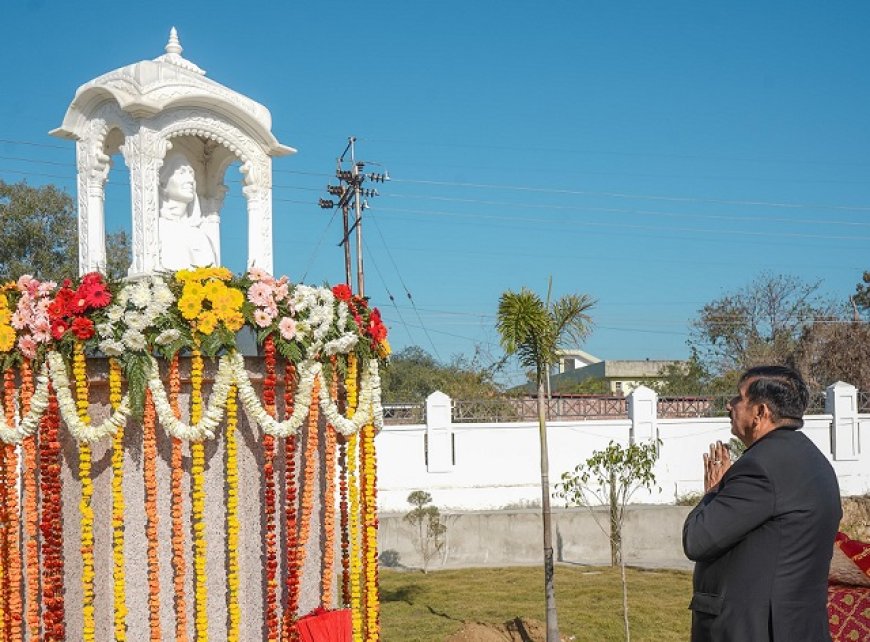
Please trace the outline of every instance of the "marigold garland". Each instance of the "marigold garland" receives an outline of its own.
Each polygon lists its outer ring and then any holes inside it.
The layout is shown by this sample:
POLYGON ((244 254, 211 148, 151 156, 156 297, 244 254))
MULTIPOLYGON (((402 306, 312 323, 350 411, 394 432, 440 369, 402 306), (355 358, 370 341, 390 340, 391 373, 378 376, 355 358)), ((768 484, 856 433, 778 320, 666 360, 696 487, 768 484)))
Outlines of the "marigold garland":
MULTIPOLYGON (((282 638, 289 641, 297 638, 295 623, 299 597, 299 579, 300 571, 298 559, 296 457, 297 436, 293 434, 285 438, 285 487, 286 563, 286 604, 282 624, 282 638)), ((284 412, 286 417, 293 414, 295 401, 294 394, 296 379, 296 371, 293 363, 287 362, 285 367, 284 386, 284 412)))
MULTIPOLYGON (((186 592, 185 526, 183 515, 183 482, 184 478, 183 463, 183 441, 172 436, 171 445, 171 532, 175 617, 175 637, 177 642, 185 642, 188 638, 186 592)), ((169 402, 172 412, 176 419, 181 419, 181 410, 179 405, 180 383, 179 358, 176 352, 169 363, 169 402)))
MULTIPOLYGON (((23 460, 22 473, 23 480, 24 524, 24 537, 26 592, 26 610, 25 617, 27 633, 30 640, 38 640, 40 635, 39 574, 39 522, 36 436, 32 435, 22 441, 23 460)), ((29 360, 25 359, 20 366, 20 375, 21 411, 22 416, 30 411, 30 400, 33 394, 33 375, 29 360)))
POLYGON ((358 453, 358 437, 355 433, 348 438, 347 449, 347 458, 349 501, 349 565, 348 569, 353 642, 362 642, 364 633, 363 624, 361 582, 360 574, 361 566, 359 543, 360 517, 360 504, 359 487, 357 475, 358 453))
MULTIPOLYGON (((79 448, 79 479, 81 486, 81 498, 79 503, 82 565, 81 581, 82 589, 82 616, 83 620, 82 639, 86 642, 93 642, 95 633, 94 604, 94 517, 92 504, 93 484, 91 476, 92 455, 89 443, 80 443, 79 448)), ((76 404, 78 418, 84 425, 90 425, 91 421, 88 413, 89 401, 89 390, 83 344, 77 340, 73 353, 73 372, 75 384, 76 404)))
MULTIPOLYGON (((264 456, 263 479, 263 500, 265 524, 265 573, 266 577, 265 622, 268 642, 278 641, 279 631, 279 623, 277 597, 277 556, 276 511, 276 491, 274 473, 274 459, 275 451, 274 436, 267 434, 263 438, 264 456)), ((264 356, 265 374, 263 384, 263 406, 272 418, 276 418, 276 352, 274 339, 270 334, 264 342, 264 356)))
POLYGON ((379 642, 379 628, 380 610, 378 590, 377 530, 378 526, 377 511, 376 456, 374 439, 375 433, 374 426, 370 424, 363 428, 361 439, 364 454, 363 461, 363 494, 365 498, 364 509, 364 525, 365 533, 363 554, 365 573, 366 642, 379 642))
POLYGON ((339 445, 338 465, 339 469, 340 519, 341 541, 341 566, 342 606, 346 607, 350 606, 349 560, 348 506, 347 458, 347 443, 342 441, 339 445))
MULTIPOLYGON (((206 642, 208 638, 207 595, 207 580, 206 576, 207 548, 204 517, 205 503, 205 463, 204 442, 195 440, 191 445, 191 470, 192 488, 191 513, 194 535, 194 594, 196 642, 206 642)), ((191 370, 191 423, 195 424, 200 421, 202 413, 203 360, 199 348, 192 351, 191 370)))
POLYGON ((40 528, 42 536, 42 588, 43 634, 42 642, 61 642, 66 640, 64 612, 65 608, 63 583, 64 569, 63 547, 60 445, 58 438, 58 432, 60 421, 58 401, 53 389, 49 384, 46 409, 40 422, 39 449, 40 486, 42 503, 40 528))
MULTIPOLYGON (((341 446, 344 458, 341 468, 343 491, 345 499, 342 511, 342 529, 343 533, 342 554, 342 574, 343 598, 346 605, 352 607, 353 603, 353 597, 351 587, 351 558, 352 552, 351 542, 352 536, 349 516, 352 511, 358 517, 359 506, 358 501, 353 507, 349 506, 349 499, 348 494, 351 484, 357 484, 350 476, 351 467, 355 468, 357 464, 356 455, 350 452, 350 445, 349 440, 341 446)), ((348 355, 347 370, 345 379, 346 415, 349 419, 355 417, 358 397, 357 384, 357 361, 354 355, 348 355)), ((353 536, 355 546, 356 540, 356 535, 353 536)))
POLYGON ((232 386, 227 401, 226 479, 227 486, 226 509, 227 562, 227 599, 228 621, 227 642, 238 642, 240 622, 239 591, 239 566, 238 545, 240 529, 238 514, 238 498, 237 427, 238 423, 237 416, 236 387, 232 386))
MULTIPOLYGON (((332 590, 334 575, 333 571, 335 538, 335 467, 336 433, 333 424, 327 424, 324 437, 324 487, 322 495, 323 507, 323 524, 324 536, 321 581, 321 603, 323 607, 329 609, 332 605, 332 590)), ((338 374, 336 366, 336 358, 332 356, 332 372, 330 390, 331 398, 336 399, 338 395, 338 374)))
MULTIPOLYGON (((123 489, 124 448, 123 444, 125 427, 121 425, 113 436, 111 465, 112 469, 112 539, 113 561, 113 593, 114 601, 113 624, 115 642, 124 642, 126 638, 126 617, 127 613, 124 550, 125 538, 124 521, 125 503, 123 489)), ((111 409, 116 411, 122 402, 121 366, 113 357, 109 362, 109 400, 111 409)))
MULTIPOLYGON (((7 522, 6 523, 8 548, 6 572, 8 576, 9 596, 6 617, 9 627, 9 634, 8 638, 10 642, 21 642, 23 634, 22 626, 23 622, 21 596, 21 587, 22 577, 20 539, 20 520, 18 496, 18 455, 16 445, 6 444, 3 449, 3 455, 5 459, 5 477, 7 522)), ((11 368, 4 371, 4 384, 6 392, 6 407, 12 410, 11 414, 14 418, 15 379, 14 372, 11 368)))
POLYGON ((318 457, 319 439, 318 431, 319 413, 318 398, 319 379, 315 379, 314 390, 309 411, 304 458, 304 473, 302 493, 300 505, 300 516, 298 533, 297 552, 298 565, 303 569, 306 559, 306 547, 309 540, 313 505, 313 500, 316 466, 318 457))
MULTIPOLYGON (((10 467, 14 470, 9 452, 11 448, 14 454, 14 446, 4 443, 0 449, 0 605, 0 640, 6 642, 10 640, 13 634, 13 619, 15 615, 12 602, 17 592, 12 580, 14 573, 12 559, 14 555, 13 539, 16 529, 12 527, 12 522, 17 520, 17 515, 13 514, 12 507, 15 497, 16 489, 14 477, 10 480, 10 467)), ((4 405, 6 424, 14 425, 15 417, 14 400, 15 388, 11 370, 5 370, 4 375, 4 405)))
POLYGON ((149 621, 150 639, 154 642, 162 642, 160 615, 159 551, 159 536, 158 531, 159 519, 157 497, 156 463, 158 454, 156 440, 156 414, 150 391, 146 391, 143 419, 143 468, 145 491, 145 499, 147 551, 147 561, 149 621))

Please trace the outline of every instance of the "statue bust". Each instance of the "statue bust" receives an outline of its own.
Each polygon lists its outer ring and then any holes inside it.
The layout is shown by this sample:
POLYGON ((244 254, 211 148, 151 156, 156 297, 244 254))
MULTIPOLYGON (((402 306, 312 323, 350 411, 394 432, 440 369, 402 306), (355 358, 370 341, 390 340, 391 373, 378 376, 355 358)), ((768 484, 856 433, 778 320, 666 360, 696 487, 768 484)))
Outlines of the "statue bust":
POLYGON ((219 218, 216 214, 207 217, 202 215, 199 196, 196 190, 196 182, 194 169, 189 160, 181 153, 174 153, 166 158, 159 175, 160 194, 159 215, 159 243, 160 265, 162 269, 174 270, 220 264, 219 218))

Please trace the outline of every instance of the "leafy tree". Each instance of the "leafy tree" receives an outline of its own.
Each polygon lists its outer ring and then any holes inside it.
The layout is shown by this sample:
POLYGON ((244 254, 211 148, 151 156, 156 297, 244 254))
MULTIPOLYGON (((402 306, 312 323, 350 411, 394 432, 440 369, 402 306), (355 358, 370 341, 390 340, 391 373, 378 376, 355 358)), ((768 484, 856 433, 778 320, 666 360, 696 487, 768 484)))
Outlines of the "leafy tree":
POLYGON ((545 397, 545 379, 548 368, 558 360, 557 349, 567 346, 568 342, 578 345, 588 335, 591 319, 587 313, 596 302, 587 295, 568 294, 551 304, 548 296, 546 302, 524 287, 519 292, 507 291, 501 295, 498 309, 497 324, 502 346, 508 355, 516 354, 523 367, 534 367, 537 390, 537 404, 540 446, 545 585, 547 642, 559 642, 555 595, 549 479, 549 467, 547 443, 545 397))
POLYGON ((612 440, 606 449, 594 452, 584 463, 578 465, 573 472, 567 472, 563 474, 557 495, 566 499, 566 503, 588 507, 598 525, 609 538, 611 550, 611 564, 621 566, 624 629, 626 642, 630 641, 630 630, 628 616, 628 600, 624 558, 622 549, 625 509, 631 496, 641 488, 652 489, 655 484, 653 468, 658 457, 660 442, 651 442, 643 444, 632 444, 625 448, 612 440), (591 508, 607 504, 609 528, 605 529, 597 513, 591 508))
POLYGON ((382 374, 382 395, 385 403, 413 402, 422 401, 434 391, 439 390, 454 398, 486 398, 496 396, 502 389, 493 380, 501 364, 481 365, 482 353, 478 350, 473 358, 469 360, 462 357, 456 357, 446 365, 440 363, 425 350, 417 346, 410 346, 392 356, 388 366, 382 374))
POLYGON ((418 548, 423 564, 423 574, 427 573, 429 564, 432 558, 443 550, 445 536, 447 529, 446 525, 442 521, 439 509, 435 506, 431 505, 432 497, 430 493, 419 490, 410 493, 406 501, 414 507, 403 518, 417 530, 416 536, 418 548))
POLYGON ((748 285, 702 306, 697 319, 692 324, 689 343, 698 356, 699 361, 712 375, 717 376, 764 363, 786 363, 792 358, 802 332, 816 320, 830 318, 836 315, 838 306, 820 296, 820 281, 810 283, 793 276, 764 273, 748 285))
MULTIPOLYGON (((77 220, 73 198, 69 194, 51 185, 36 187, 29 186, 25 181, 11 184, 0 181, 0 280, 15 279, 26 273, 41 279, 60 280, 78 275, 78 243, 77 220)), ((124 277, 130 262, 130 250, 126 234, 122 231, 107 235, 108 276, 115 278, 124 277)))

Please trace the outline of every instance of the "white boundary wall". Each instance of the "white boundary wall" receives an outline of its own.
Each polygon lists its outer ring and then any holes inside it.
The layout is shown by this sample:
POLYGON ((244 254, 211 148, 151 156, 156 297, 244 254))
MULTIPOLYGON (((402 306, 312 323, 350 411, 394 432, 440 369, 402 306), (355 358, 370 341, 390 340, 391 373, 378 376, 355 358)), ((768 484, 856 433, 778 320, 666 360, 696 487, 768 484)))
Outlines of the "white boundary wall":
MULTIPOLYGON (((386 426, 377 437, 379 506, 382 511, 407 512, 407 495, 414 490, 424 490, 432 494, 434 504, 443 509, 464 510, 482 510, 539 505, 541 499, 538 428, 537 423, 484 423, 462 424, 444 423, 443 413, 438 413, 437 426, 417 425, 386 426), (428 463, 426 459, 427 431, 430 445, 437 439, 438 448, 430 448, 428 463)), ((639 403, 656 394, 642 387, 633 392, 629 419, 548 422, 550 481, 554 487, 564 472, 569 471, 612 441, 627 445, 633 436, 657 435, 663 441, 655 472, 659 491, 652 493, 640 492, 632 498, 633 502, 666 504, 674 502, 677 497, 702 490, 702 456, 711 442, 731 439, 729 418, 660 419, 648 414, 657 404, 639 403)), ((806 416, 803 431, 831 461, 837 474, 843 496, 870 493, 870 414, 857 415, 854 388, 850 386, 852 397, 843 407, 843 386, 835 384, 828 389, 829 399, 838 398, 832 414, 806 416), (843 416, 854 418, 848 440, 842 437, 843 422, 836 419, 843 416), (840 434, 837 457, 832 456, 833 426, 839 426, 840 434)), ((444 394, 432 393, 441 409, 444 405, 444 394)))

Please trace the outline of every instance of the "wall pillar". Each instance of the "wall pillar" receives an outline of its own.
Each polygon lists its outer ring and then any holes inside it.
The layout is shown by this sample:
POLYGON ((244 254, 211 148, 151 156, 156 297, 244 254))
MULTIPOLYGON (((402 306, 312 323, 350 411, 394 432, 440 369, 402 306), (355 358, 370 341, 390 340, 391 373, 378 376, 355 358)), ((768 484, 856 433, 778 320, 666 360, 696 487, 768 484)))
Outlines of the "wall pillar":
POLYGON ((657 415, 657 404, 658 396, 656 392, 645 386, 639 386, 633 390, 627 399, 628 412, 631 423, 630 442, 635 443, 642 441, 653 441, 658 438, 657 415))
POLYGON ((426 398, 426 463, 428 472, 449 472, 454 468, 453 453, 452 406, 450 397, 438 390, 426 398))
POLYGON ((831 430, 831 450, 834 460, 841 461, 858 460, 860 452, 860 444, 857 399, 857 389, 852 385, 839 381, 826 388, 825 412, 832 415, 831 430))

